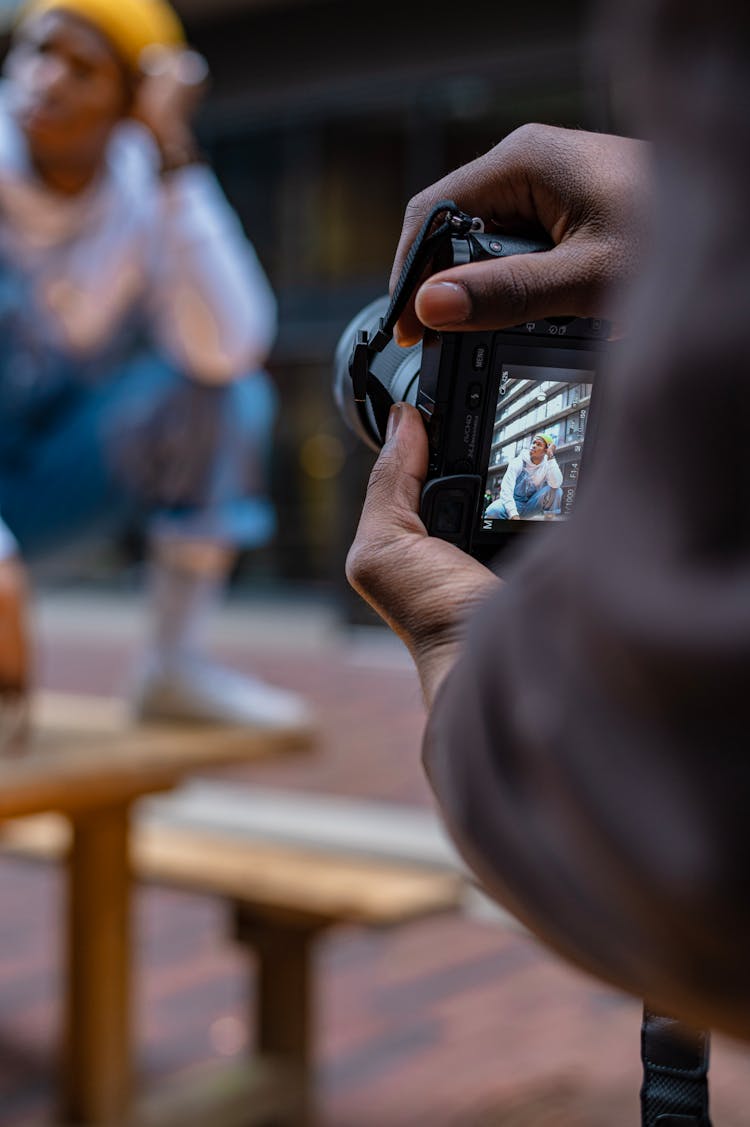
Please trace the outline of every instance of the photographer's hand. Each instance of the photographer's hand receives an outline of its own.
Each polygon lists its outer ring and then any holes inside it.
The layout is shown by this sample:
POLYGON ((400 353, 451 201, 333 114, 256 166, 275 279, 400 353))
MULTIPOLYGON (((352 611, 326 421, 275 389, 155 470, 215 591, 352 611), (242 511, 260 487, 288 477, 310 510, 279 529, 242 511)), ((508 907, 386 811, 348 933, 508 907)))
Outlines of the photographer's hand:
POLYGON ((347 579, 408 646, 417 665, 427 705, 431 705, 439 685, 454 663, 460 650, 464 621, 477 602, 500 586, 500 581, 488 569, 449 543, 429 536, 418 515, 421 491, 427 470, 428 448, 424 423, 415 408, 399 403, 391 411, 387 440, 372 473, 358 531, 347 561, 347 579))
POLYGON ((607 314, 606 294, 633 274, 639 260, 650 190, 647 144, 619 137, 538 125, 522 126, 485 155, 459 169, 412 199, 407 208, 390 284, 395 286, 407 253, 426 215, 439 200, 451 197, 463 210, 484 220, 488 231, 520 232, 543 228, 557 245, 546 253, 519 255, 455 267, 432 276, 419 289, 398 323, 396 337, 403 346, 418 341, 424 326, 454 331, 501 328, 550 315, 593 316, 607 314))

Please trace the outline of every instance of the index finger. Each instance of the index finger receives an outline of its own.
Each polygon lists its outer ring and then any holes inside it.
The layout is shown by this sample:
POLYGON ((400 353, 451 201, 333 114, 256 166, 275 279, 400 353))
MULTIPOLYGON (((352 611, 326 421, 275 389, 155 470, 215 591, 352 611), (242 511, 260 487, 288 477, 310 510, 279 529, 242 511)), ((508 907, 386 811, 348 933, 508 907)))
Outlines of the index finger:
MULTIPOLYGON (((407 206, 390 280, 391 293, 397 283, 407 254, 426 216, 441 199, 453 199, 461 209, 482 219, 490 226, 512 228, 542 227, 559 242, 560 199, 550 186, 550 170, 560 161, 563 131, 553 127, 530 124, 517 129, 487 153, 451 173, 413 198, 407 206)), ((395 338, 403 346, 417 343, 423 332, 423 326, 416 315, 412 295, 396 327, 395 338)))
MULTIPOLYGON (((401 274, 406 257, 425 219, 435 205, 445 199, 452 199, 464 210, 473 214, 486 207, 481 176, 468 175, 479 162, 477 161, 452 173, 412 198, 405 209, 404 220, 389 282, 389 291, 393 293, 401 274)), ((394 335, 398 344, 405 346, 417 343, 421 338, 424 327, 417 317, 414 306, 417 286, 406 305, 396 326, 394 335)), ((424 276, 433 272, 438 267, 430 267, 424 276)))

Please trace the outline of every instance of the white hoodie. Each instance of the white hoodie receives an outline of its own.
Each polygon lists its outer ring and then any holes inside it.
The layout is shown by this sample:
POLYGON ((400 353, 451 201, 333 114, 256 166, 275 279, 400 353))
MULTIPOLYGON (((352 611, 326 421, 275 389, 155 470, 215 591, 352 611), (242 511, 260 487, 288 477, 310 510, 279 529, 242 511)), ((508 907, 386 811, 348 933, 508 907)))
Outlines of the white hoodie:
POLYGON ((504 504, 509 517, 518 516, 518 510, 515 499, 514 492, 518 478, 525 473, 532 483, 535 490, 547 485, 556 490, 562 485, 563 475, 555 458, 551 459, 545 454, 541 462, 536 466, 531 460, 530 449, 526 449, 510 461, 502 482, 499 499, 504 504))
MULTIPOLYGON (((144 312, 155 346, 189 376, 204 383, 224 384, 261 367, 272 345, 276 326, 276 302, 256 255, 212 172, 204 166, 191 166, 160 178, 157 150, 147 131, 134 123, 123 123, 112 138, 104 173, 84 192, 72 198, 53 192, 37 179, 30 162, 25 139, 9 111, 10 84, 0 84, 0 257, 4 269, 17 272, 32 306, 23 312, 37 343, 94 367, 124 332, 134 311, 144 312)), ((14 553, 16 542, 0 520, 0 560, 14 553)))
POLYGON ((189 166, 162 179, 159 175, 157 150, 146 129, 126 122, 113 135, 104 174, 84 192, 71 198, 52 191, 39 181, 30 165, 25 139, 8 110, 9 85, 0 88, 0 256, 29 283, 35 306, 35 334, 72 356, 94 361, 98 352, 104 353, 134 307, 145 310, 155 344, 187 374, 202 382, 225 383, 263 365, 275 333, 276 302, 255 254, 209 168, 189 166))

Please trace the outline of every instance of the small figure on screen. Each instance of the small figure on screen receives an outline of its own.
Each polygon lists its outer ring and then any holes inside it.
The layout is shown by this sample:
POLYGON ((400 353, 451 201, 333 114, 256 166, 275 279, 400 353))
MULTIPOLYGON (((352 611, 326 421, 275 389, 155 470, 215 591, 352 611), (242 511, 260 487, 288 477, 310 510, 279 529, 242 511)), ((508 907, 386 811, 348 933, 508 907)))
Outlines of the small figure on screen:
POLYGON ((552 436, 548 434, 538 434, 533 437, 530 447, 524 450, 510 461, 502 482, 499 497, 487 507, 484 514, 487 519, 517 520, 560 515, 562 499, 562 473, 555 457, 556 446, 552 436))

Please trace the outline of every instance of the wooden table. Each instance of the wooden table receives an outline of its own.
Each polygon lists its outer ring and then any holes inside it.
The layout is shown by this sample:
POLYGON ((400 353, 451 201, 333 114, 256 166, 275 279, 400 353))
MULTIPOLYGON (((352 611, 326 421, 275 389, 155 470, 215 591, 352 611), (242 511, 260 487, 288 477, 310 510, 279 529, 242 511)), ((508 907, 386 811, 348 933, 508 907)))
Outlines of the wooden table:
POLYGON ((49 811, 63 814, 70 822, 73 837, 66 862, 67 914, 63 1048, 60 1117, 63 1123, 104 1125, 122 1123, 130 1106, 132 1090, 131 1015, 131 877, 129 857, 129 824, 133 803, 143 796, 170 789, 191 771, 265 758, 311 746, 310 734, 297 731, 265 733, 223 727, 128 726, 116 705, 94 698, 46 697, 35 710, 35 733, 29 754, 21 758, 0 761, 0 821, 49 811))

